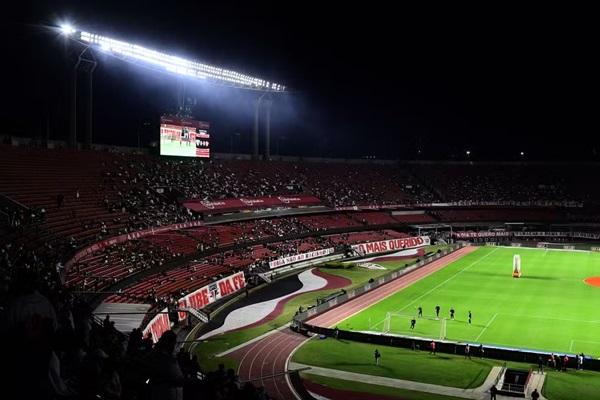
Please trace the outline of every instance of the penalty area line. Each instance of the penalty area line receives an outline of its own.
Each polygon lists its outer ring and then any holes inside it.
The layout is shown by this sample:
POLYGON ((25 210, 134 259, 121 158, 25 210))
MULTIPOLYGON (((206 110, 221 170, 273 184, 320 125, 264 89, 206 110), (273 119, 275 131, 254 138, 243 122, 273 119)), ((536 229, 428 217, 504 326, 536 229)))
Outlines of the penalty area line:
POLYGON ((486 325, 475 339, 474 341, 477 342, 483 334, 493 322, 496 318, 498 315, 498 313, 496 313, 486 325))
MULTIPOLYGON (((469 265, 461 269, 445 280, 434 287, 413 300, 400 309, 395 312, 399 312, 404 310, 418 301, 431 293, 447 283, 463 272, 469 269, 489 256, 498 250, 496 247, 494 250, 474 261, 469 265)), ((451 263, 453 263, 459 260, 456 260, 451 263)))
POLYGON ((573 347, 576 342, 583 343, 590 343, 595 345, 599 345, 600 343, 600 342, 596 341, 591 341, 576 339, 571 339, 570 343, 569 352, 572 352, 573 347))

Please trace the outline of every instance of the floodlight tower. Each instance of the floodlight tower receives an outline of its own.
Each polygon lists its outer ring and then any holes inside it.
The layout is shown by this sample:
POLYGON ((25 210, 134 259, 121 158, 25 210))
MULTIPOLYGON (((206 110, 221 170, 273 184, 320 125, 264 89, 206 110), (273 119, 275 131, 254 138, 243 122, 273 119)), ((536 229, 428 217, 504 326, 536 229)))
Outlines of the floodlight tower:
POLYGON ((124 61, 140 64, 148 68, 163 72, 171 73, 191 79, 201 80, 216 84, 261 92, 256 104, 254 127, 253 159, 259 159, 259 143, 258 139, 260 106, 264 97, 266 104, 266 141, 265 158, 270 159, 270 123, 272 99, 272 93, 280 93, 286 91, 286 86, 268 81, 231 70, 182 58, 174 55, 154 50, 132 43, 122 41, 94 33, 76 29, 70 25, 63 25, 59 28, 65 37, 84 46, 84 50, 80 53, 74 69, 71 87, 72 105, 70 143, 76 146, 77 136, 76 104, 77 92, 77 78, 80 65, 89 77, 88 122, 85 141, 86 146, 90 146, 92 138, 92 75, 97 65, 92 49, 124 61))
MULTIPOLYGON (((98 63, 88 44, 79 53, 76 61, 71 71, 70 96, 71 98, 70 103, 71 111, 70 113, 69 146, 73 148, 77 148, 77 84, 79 73, 81 72, 87 75, 88 90, 87 103, 87 116, 84 140, 84 148, 91 148, 93 137, 93 75, 98 63)), ((62 34, 68 38, 75 33, 75 29, 71 25, 65 24, 60 27, 62 34)))
POLYGON ((271 94, 269 93, 265 101, 266 111, 266 116, 265 137, 266 137, 265 144, 265 160, 268 161, 270 160, 270 145, 271 137, 270 133, 271 111, 271 107, 273 102, 271 94))
POLYGON ((268 161, 270 158, 270 134, 271 112, 271 107, 273 102, 273 98, 270 92, 264 92, 257 98, 255 106, 253 141, 253 153, 252 157, 255 161, 259 159, 259 142, 260 114, 261 106, 263 103, 263 98, 266 109, 265 128, 265 148, 264 159, 268 161))

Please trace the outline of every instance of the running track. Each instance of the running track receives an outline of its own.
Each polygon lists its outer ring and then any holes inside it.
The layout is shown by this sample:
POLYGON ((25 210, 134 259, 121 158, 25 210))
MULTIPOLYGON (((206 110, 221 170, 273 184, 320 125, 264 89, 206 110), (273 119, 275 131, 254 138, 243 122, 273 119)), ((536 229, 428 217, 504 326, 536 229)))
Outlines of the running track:
MULTIPOLYGON (((295 348, 308 338, 287 328, 280 331, 276 331, 262 340, 255 342, 233 352, 228 355, 239 361, 238 373, 240 381, 245 381, 260 378, 262 379, 252 382, 258 386, 264 386, 269 396, 275 399, 295 399, 285 375, 263 379, 261 378, 285 372, 288 358, 295 348)), ((349 286, 352 281, 339 276, 325 273, 315 268, 313 273, 327 280, 327 285, 317 290, 334 290, 349 286)), ((252 325, 253 326, 262 324, 277 317, 283 310, 283 305, 296 296, 292 296, 279 303, 273 313, 252 325)))
MULTIPOLYGON (((287 369, 287 363, 288 359, 295 349, 308 339, 305 335, 293 332, 289 328, 276 332, 257 342, 252 343, 230 354, 230 356, 239 361, 238 373, 240 381, 245 381, 255 379, 254 384, 260 386, 264 386, 267 392, 272 398, 280 400, 296 400, 285 375, 265 379, 261 378, 277 374, 283 374, 287 369)), ((450 263, 475 250, 475 247, 464 247, 423 267, 384 285, 322 314, 310 319, 310 324, 326 327, 332 326, 390 295, 439 270, 450 263)))

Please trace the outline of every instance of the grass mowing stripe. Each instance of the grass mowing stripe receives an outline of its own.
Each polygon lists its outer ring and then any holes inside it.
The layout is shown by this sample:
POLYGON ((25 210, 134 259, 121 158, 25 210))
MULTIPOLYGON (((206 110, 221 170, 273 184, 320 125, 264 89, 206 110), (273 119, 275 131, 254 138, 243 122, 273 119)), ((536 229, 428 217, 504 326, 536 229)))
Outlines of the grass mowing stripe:
POLYGON ((583 320, 563 318, 558 318, 556 317, 546 316, 524 315, 507 313, 502 313, 500 314, 516 318, 539 319, 553 320, 560 321, 571 322, 591 324, 600 324, 600 320, 583 320))

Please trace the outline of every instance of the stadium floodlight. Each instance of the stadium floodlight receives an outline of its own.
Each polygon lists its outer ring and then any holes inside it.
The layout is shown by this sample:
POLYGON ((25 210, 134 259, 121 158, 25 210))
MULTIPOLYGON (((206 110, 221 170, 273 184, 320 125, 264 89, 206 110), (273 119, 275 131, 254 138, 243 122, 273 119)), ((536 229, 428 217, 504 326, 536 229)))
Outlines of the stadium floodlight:
POLYGON ((466 150, 466 154, 468 157, 471 153, 470 150, 466 150))
POLYGON ((63 24, 61 24, 60 27, 61 33, 66 36, 69 36, 75 33, 76 32, 75 28, 71 25, 67 23, 63 24))
POLYGON ((139 61, 161 70, 203 80, 207 80, 222 84, 268 92, 283 92, 287 88, 283 85, 234 71, 194 61, 143 47, 139 45, 118 40, 90 32, 77 30, 71 26, 66 24, 61 26, 61 31, 75 40, 79 41, 88 46, 92 46, 105 53, 127 61, 139 61))

